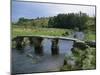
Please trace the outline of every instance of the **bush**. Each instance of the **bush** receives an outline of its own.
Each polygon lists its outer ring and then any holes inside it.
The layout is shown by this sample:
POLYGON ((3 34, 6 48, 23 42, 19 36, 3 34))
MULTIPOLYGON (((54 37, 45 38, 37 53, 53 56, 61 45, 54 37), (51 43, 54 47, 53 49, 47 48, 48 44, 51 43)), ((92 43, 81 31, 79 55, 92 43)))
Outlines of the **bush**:
POLYGON ((63 70, 81 70, 94 69, 96 68, 96 52, 95 48, 93 48, 89 47, 83 50, 79 49, 81 48, 74 47, 73 49, 72 47, 72 55, 66 55, 65 59, 67 63, 68 64, 66 64, 60 69, 63 70), (67 62, 69 61, 73 61, 73 64, 67 62), (68 67, 69 66, 71 67, 68 67))

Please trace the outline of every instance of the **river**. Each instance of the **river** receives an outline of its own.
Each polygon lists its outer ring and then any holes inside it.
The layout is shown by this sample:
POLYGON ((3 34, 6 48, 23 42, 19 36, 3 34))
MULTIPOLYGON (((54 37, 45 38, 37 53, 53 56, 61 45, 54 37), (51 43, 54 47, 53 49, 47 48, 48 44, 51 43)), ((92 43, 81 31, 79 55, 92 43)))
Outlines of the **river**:
POLYGON ((68 55, 72 54, 71 53, 71 48, 73 48, 73 41, 63 40, 59 40, 59 45, 58 43, 59 51, 59 55, 53 56, 52 57, 51 50, 51 44, 52 46, 51 40, 53 39, 44 39, 42 43, 43 49, 43 56, 39 56, 35 55, 34 50, 34 46, 31 46, 27 45, 24 49, 24 53, 20 53, 18 50, 14 49, 12 49, 12 73, 16 73, 18 74, 25 73, 29 73, 42 72, 57 71, 59 71, 61 67, 62 67, 64 62, 65 54, 68 55), (28 55, 29 53, 29 57, 28 55))

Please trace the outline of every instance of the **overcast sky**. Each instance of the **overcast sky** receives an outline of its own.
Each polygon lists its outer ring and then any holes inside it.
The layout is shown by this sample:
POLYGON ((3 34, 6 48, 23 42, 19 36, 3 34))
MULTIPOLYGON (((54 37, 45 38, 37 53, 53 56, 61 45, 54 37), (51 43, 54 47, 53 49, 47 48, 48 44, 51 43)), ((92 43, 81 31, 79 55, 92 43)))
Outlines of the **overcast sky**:
POLYGON ((90 16, 94 16, 95 14, 95 7, 93 6, 87 6, 73 5, 69 5, 65 4, 67 5, 61 4, 53 4, 41 3, 27 2, 22 2, 18 1, 20 2, 13 1, 12 4, 12 21, 19 21, 17 20, 21 17, 29 18, 32 19, 30 18, 43 17, 54 16, 60 13, 77 13, 81 11, 81 12, 86 13, 90 16))

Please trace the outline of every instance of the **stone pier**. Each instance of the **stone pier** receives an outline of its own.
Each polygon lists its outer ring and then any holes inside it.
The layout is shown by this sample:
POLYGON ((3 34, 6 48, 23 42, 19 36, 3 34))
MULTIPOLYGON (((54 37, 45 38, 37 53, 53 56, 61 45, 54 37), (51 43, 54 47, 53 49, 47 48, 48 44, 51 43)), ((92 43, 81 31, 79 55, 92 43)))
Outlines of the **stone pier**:
POLYGON ((37 55, 43 55, 43 48, 41 43, 42 43, 43 38, 40 37, 33 37, 33 39, 30 39, 31 42, 30 42, 30 44, 34 44, 34 48, 35 48, 35 54, 37 54, 37 55), (32 40, 32 41, 31 40, 32 40))
POLYGON ((51 49, 52 55, 58 55, 59 54, 58 43, 58 39, 52 39, 52 45, 51 49))
POLYGON ((15 41, 16 41, 16 49, 19 50, 23 50, 22 41, 23 41, 23 37, 17 37, 15 41))

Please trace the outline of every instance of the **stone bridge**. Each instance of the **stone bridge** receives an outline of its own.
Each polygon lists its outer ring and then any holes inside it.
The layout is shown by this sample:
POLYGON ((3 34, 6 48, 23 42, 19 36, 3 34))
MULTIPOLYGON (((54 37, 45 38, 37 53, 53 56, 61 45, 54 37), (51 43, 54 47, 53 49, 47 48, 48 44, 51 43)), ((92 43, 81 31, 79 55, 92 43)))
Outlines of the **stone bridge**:
MULTIPOLYGON (((52 36, 18 36, 12 39, 13 42, 16 42, 15 47, 16 48, 12 49, 12 73, 15 74, 30 73, 45 72, 49 72, 60 71, 60 70, 64 63, 65 55, 59 52, 62 51, 64 50, 62 49, 61 51, 59 48, 59 42, 60 44, 59 40, 67 40, 72 42, 74 44, 70 44, 74 46, 84 47, 87 46, 83 44, 85 44, 84 41, 79 40, 77 39, 64 37, 52 36), (42 43, 44 39, 45 40, 46 39, 50 39, 51 43, 51 48, 48 50, 52 50, 50 51, 50 55, 45 54, 45 49, 44 51, 42 43), (25 48, 26 47, 27 41, 29 46, 34 46, 34 53, 32 53, 32 51, 28 53, 26 50, 26 53, 21 53, 18 51, 25 51, 24 47, 25 48)), ((64 45, 69 47, 69 41, 68 44, 64 44, 64 45)), ((28 50, 29 52, 29 49, 28 50)))
POLYGON ((19 50, 23 50, 24 45, 25 47, 25 41, 26 43, 25 39, 26 37, 29 41, 29 43, 32 47, 33 44, 35 49, 35 54, 39 55, 43 55, 43 48, 41 44, 44 39, 52 39, 51 43, 52 42, 51 50, 52 54, 52 55, 56 55, 59 54, 59 50, 58 45, 59 42, 57 41, 62 40, 67 40, 77 42, 83 43, 85 42, 74 38, 63 37, 55 36, 18 36, 14 38, 11 40, 16 42, 16 44, 15 48, 19 50), (22 45, 22 43, 23 43, 23 44, 22 45))

